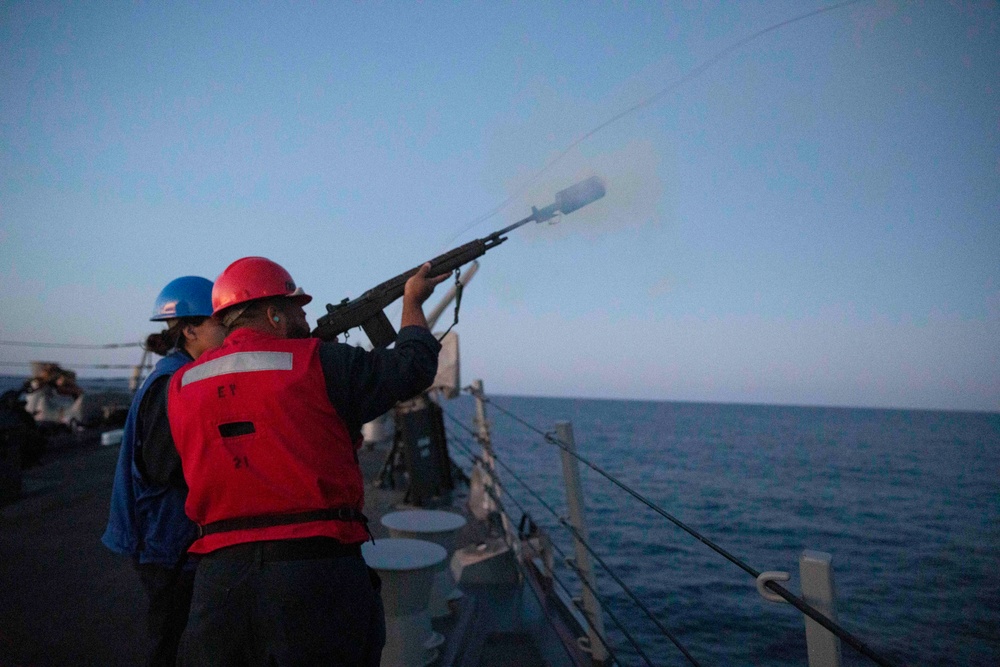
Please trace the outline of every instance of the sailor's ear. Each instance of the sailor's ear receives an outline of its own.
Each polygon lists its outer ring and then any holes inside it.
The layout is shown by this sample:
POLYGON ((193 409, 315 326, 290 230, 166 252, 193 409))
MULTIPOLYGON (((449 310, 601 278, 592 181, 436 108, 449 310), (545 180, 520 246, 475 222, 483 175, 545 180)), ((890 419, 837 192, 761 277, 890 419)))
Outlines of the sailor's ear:
POLYGON ((266 311, 266 315, 268 323, 273 329, 279 329, 282 323, 282 311, 278 308, 272 305, 267 307, 266 311))

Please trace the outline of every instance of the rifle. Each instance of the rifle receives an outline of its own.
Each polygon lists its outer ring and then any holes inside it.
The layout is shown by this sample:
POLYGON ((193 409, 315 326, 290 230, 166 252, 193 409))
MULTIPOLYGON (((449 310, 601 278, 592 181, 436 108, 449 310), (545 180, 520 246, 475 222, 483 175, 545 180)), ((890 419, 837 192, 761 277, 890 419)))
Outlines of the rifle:
MULTIPOLYGON (((328 341, 360 325, 375 348, 385 347, 395 341, 397 333, 382 310, 402 296, 407 280, 419 270, 418 266, 372 288, 353 300, 346 298, 338 304, 327 304, 327 313, 319 318, 311 336, 328 341)), ((529 222, 542 222, 553 218, 557 213, 568 214, 604 196, 605 186, 601 178, 594 176, 561 191, 556 194, 554 203, 540 210, 533 206, 531 215, 507 227, 458 247, 430 260, 431 268, 428 275, 432 277, 448 273, 476 259, 507 240, 506 234, 529 222)))

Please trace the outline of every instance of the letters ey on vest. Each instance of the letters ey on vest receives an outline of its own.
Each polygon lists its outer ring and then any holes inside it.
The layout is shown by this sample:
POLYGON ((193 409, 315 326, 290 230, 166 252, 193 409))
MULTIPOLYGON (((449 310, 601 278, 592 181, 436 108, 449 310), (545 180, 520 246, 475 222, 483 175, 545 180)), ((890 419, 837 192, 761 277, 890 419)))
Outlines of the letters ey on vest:
MULTIPOLYGON (((208 352, 172 376, 168 405, 171 427, 189 488, 186 512, 198 525, 251 516, 272 516, 342 507, 363 508, 363 480, 346 425, 329 400, 318 353, 320 341, 313 339, 278 339, 243 328, 230 335, 221 347, 208 352)), ((363 542, 368 536, 362 523, 346 521, 318 521, 210 534, 197 540, 189 551, 198 554, 245 542, 327 536, 348 544, 363 542)))

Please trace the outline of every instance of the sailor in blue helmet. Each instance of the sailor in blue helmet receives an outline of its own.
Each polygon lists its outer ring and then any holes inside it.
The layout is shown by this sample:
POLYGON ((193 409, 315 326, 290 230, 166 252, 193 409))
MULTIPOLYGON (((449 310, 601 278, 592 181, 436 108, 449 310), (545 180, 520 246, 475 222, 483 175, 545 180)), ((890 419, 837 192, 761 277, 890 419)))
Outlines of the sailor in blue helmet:
POLYGON ((173 280, 163 288, 156 300, 151 321, 166 322, 168 329, 147 337, 146 348, 163 356, 134 397, 126 421, 114 479, 109 520, 102 541, 109 549, 132 558, 148 597, 147 626, 151 641, 148 665, 175 665, 179 639, 187 622, 194 580, 194 564, 187 559, 187 549, 196 537, 196 527, 184 514, 187 489, 183 476, 169 471, 180 470, 172 463, 178 456, 171 437, 166 404, 170 376, 184 365, 222 343, 226 329, 212 317, 212 282, 202 277, 186 276, 173 280))

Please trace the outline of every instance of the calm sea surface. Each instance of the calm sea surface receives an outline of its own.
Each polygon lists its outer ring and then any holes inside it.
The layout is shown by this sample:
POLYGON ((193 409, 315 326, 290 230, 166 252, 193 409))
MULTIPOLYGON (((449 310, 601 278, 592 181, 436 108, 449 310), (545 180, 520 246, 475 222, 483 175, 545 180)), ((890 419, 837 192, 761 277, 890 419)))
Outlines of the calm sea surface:
MULTIPOLYGON (((758 571, 785 570, 793 576, 786 586, 798 592, 798 556, 804 548, 832 553, 840 624, 898 665, 1000 665, 1000 414, 497 397, 488 409, 497 457, 559 514, 566 514, 559 449, 498 409, 502 408, 542 431, 552 431, 557 420, 572 421, 579 453, 758 571)), ((756 592, 750 576, 586 467, 581 466, 591 538, 595 551, 703 665, 806 665, 803 616, 789 605, 765 602, 756 592)), ((656 665, 690 664, 598 566, 598 586, 610 609, 656 665)), ((569 555, 571 540, 547 508, 501 467, 502 484, 569 555)), ((622 665, 645 664, 608 616, 604 620, 622 665)), ((469 425, 473 407, 470 397, 445 402, 445 411, 469 425)), ((468 470, 461 443, 472 445, 467 433, 445 420, 456 441, 451 454, 468 470)), ((874 664, 844 646, 844 665, 874 664)), ((579 590, 564 567, 560 576, 576 594, 579 590)), ((515 520, 521 516, 516 503, 504 500, 515 520)), ((19 380, 0 378, 0 390, 19 384, 19 380)))
MULTIPOLYGON (((832 553, 840 624, 894 663, 911 665, 1000 665, 1000 414, 495 397, 495 405, 546 432, 560 419, 572 422, 579 453, 758 571, 785 570, 793 576, 786 586, 798 593, 798 557, 804 548, 832 553)), ((790 605, 765 602, 756 592, 752 577, 585 466, 581 466, 592 543, 596 551, 702 665, 806 665, 803 616, 790 605)), ((559 449, 497 409, 487 407, 498 457, 560 514, 566 514, 559 449)), ((606 575, 598 583, 611 608, 656 665, 690 664, 606 575)), ((570 555, 572 544, 549 511, 501 468, 502 483, 570 555)), ((645 664, 608 617, 604 620, 623 664, 645 664)), ((450 413, 467 421, 473 411, 471 399, 462 398, 444 405, 450 413)), ((844 665, 874 664, 844 645, 844 665)), ((452 433, 469 441, 467 434, 447 422, 452 433)), ((505 504, 517 518, 520 512, 511 500, 505 504)))

